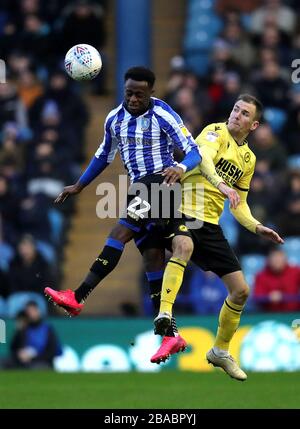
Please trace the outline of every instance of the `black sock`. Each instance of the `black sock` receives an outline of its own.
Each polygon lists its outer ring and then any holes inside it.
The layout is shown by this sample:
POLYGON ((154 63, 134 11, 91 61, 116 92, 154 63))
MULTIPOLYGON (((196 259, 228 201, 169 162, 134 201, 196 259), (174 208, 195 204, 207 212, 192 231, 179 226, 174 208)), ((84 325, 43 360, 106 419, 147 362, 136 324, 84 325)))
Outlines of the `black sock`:
MULTIPOLYGON (((156 314, 158 314, 160 307, 160 303, 162 283, 163 276, 164 272, 162 271, 158 271, 156 272, 147 272, 146 275, 148 280, 150 291, 150 295, 154 309, 156 314)), ((166 332, 166 336, 176 336, 177 333, 178 335, 178 328, 177 330, 176 320, 174 316, 172 316, 172 320, 170 325, 166 332)))
POLYGON ((85 300, 88 296, 98 284, 102 280, 115 268, 119 261, 121 257, 124 248, 124 244, 117 240, 109 238, 106 242, 106 244, 101 253, 91 267, 89 272, 84 280, 77 290, 75 290, 75 298, 78 303, 85 300))

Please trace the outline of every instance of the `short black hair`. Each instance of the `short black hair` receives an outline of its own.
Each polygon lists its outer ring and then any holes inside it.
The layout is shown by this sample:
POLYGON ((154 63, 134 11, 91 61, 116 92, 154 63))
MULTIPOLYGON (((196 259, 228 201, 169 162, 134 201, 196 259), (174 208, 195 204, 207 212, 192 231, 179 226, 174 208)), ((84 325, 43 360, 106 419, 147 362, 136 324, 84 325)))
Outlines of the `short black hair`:
POLYGON ((155 80, 156 78, 154 73, 149 69, 145 67, 141 66, 136 66, 127 70, 124 76, 124 80, 125 82, 129 79, 131 79, 137 81, 145 81, 147 82, 149 87, 151 88, 154 86, 155 80))
POLYGON ((246 93, 238 96, 236 102, 241 100, 242 101, 255 105, 256 109, 256 112, 255 119, 259 121, 261 119, 263 110, 263 105, 260 100, 259 101, 256 97, 246 93))

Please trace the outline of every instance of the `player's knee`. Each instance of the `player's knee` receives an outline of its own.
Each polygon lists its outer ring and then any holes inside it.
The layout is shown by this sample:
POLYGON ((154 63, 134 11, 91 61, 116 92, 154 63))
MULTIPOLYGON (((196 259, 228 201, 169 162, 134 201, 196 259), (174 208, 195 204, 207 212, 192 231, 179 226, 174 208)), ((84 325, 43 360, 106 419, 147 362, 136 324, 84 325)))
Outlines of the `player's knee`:
POLYGON ((133 238, 134 232, 132 231, 128 228, 120 224, 117 224, 112 230, 109 236, 109 238, 111 238, 119 241, 125 244, 126 243, 130 241, 133 238))
POLYGON ((193 244, 192 240, 188 237, 183 236, 179 238, 179 236, 174 238, 173 243, 173 256, 183 260, 188 261, 190 258, 192 254, 193 250, 193 244))
POLYGON ((243 304, 247 301, 248 298, 250 293, 250 289, 248 285, 245 283, 243 286, 234 292, 234 296, 236 301, 242 305, 243 304))

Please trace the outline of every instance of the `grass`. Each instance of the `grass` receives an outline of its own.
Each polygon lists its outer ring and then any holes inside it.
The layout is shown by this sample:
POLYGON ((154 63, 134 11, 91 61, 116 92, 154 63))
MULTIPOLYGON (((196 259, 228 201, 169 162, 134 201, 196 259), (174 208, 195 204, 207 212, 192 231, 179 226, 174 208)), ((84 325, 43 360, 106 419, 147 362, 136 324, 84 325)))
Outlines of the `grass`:
POLYGON ((213 373, 200 373, 171 371, 157 374, 141 373, 87 373, 65 374, 50 372, 24 372, 20 371, 0 372, 0 409, 68 409, 77 408, 118 409, 122 408, 133 409, 274 409, 300 408, 300 373, 250 373, 247 381, 242 383, 233 380, 218 370, 213 373))

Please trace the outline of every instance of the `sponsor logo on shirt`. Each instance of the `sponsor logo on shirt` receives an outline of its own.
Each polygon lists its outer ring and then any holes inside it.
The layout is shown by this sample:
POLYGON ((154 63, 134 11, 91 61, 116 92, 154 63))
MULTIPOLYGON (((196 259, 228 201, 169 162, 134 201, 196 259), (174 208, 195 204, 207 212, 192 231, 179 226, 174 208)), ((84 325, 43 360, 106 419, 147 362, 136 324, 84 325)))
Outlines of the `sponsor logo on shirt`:
POLYGON ((227 183, 232 184, 236 183, 243 175, 243 171, 236 166, 232 163, 226 160, 222 157, 217 163, 215 167, 216 167, 216 170, 218 173, 227 183))
POLYGON ((211 142, 215 142, 216 140, 219 136, 219 134, 215 132, 211 131, 209 131, 206 135, 206 140, 207 140, 211 142))

